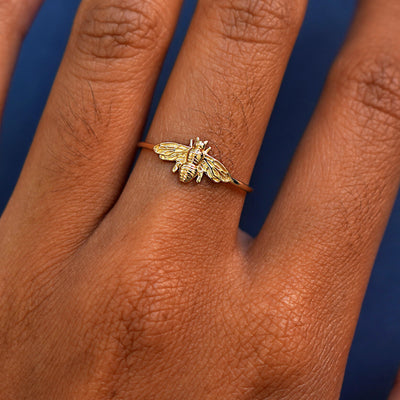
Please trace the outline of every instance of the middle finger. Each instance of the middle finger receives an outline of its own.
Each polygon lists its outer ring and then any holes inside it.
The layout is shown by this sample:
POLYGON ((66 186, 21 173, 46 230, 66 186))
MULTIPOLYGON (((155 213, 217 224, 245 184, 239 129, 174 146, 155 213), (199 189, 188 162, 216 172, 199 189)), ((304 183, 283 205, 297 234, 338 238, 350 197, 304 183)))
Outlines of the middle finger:
MULTIPOLYGON (((232 176, 245 182, 249 180, 289 57, 303 19, 307 0, 200 0, 181 51, 162 98, 146 141, 154 144, 166 141, 172 141, 188 145, 190 139, 209 140, 210 154, 224 163, 232 176)), ((134 231, 127 223, 126 214, 133 223, 139 214, 147 224, 156 221, 154 225, 165 235, 174 237, 181 232, 180 245, 186 242, 193 249, 193 234, 200 242, 219 246, 226 241, 236 241, 236 235, 245 193, 226 184, 214 185, 205 175, 200 185, 193 183, 183 184, 170 172, 173 164, 160 161, 153 152, 143 150, 116 208, 117 214, 129 231, 134 231), (222 235, 211 235, 217 225, 222 235)))

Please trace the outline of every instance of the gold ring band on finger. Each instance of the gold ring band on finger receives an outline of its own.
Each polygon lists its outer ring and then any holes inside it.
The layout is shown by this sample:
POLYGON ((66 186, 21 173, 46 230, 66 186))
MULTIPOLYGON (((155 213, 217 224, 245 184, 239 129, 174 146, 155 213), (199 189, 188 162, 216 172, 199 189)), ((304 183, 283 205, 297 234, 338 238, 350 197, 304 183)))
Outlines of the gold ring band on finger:
POLYGON ((160 159, 166 161, 171 161, 175 162, 172 172, 179 172, 179 180, 183 183, 188 183, 194 180, 200 184, 204 174, 214 182, 218 183, 222 182, 231 184, 236 187, 247 192, 252 192, 252 188, 246 184, 232 177, 228 170, 220 161, 209 155, 210 147, 206 148, 208 141, 201 141, 197 136, 196 140, 191 139, 189 146, 173 142, 163 142, 155 145, 147 142, 139 142, 138 147, 151 150, 158 154, 160 159))

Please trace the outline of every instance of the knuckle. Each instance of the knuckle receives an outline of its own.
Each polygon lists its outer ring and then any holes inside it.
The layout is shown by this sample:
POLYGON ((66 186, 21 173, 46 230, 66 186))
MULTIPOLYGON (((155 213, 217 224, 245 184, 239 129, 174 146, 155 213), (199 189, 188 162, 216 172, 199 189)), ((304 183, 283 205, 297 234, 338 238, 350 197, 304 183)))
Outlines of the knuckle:
MULTIPOLYGON (((262 297, 262 292, 255 292, 256 297, 252 299, 254 314, 258 320, 264 322, 255 325, 258 330, 252 329, 253 335, 253 347, 257 349, 264 349, 264 363, 259 363, 260 367, 256 376, 260 379, 255 381, 254 387, 267 398, 277 383, 279 388, 286 387, 288 392, 292 391, 296 392, 301 388, 305 389, 304 398, 308 398, 314 392, 321 389, 318 385, 318 377, 329 376, 346 355, 347 346, 343 345, 343 350, 335 353, 331 349, 338 348, 343 341, 338 332, 343 332, 347 328, 348 320, 344 316, 343 294, 336 293, 337 298, 332 297, 329 306, 325 306, 322 301, 335 294, 326 294, 323 281, 317 283, 314 276, 308 279, 300 278, 297 273, 286 275, 282 277, 271 277, 271 285, 266 293, 264 289, 264 301, 256 301, 262 297), (280 382, 270 382, 271 377, 280 376, 280 382), (322 288, 316 291, 316 284, 322 288)), ((254 354, 260 354, 259 350, 254 354)))
MULTIPOLYGON (((310 351, 310 338, 306 337, 306 331, 307 317, 293 306, 282 305, 286 300, 280 300, 277 294, 277 299, 272 301, 267 299, 263 305, 262 297, 252 300, 242 321, 247 325, 240 327, 241 335, 238 355, 236 359, 241 360, 240 370, 246 371, 246 387, 249 388, 248 392, 250 398, 266 398, 273 397, 278 389, 296 387, 298 380, 304 379, 307 374, 308 367, 310 363, 312 351, 310 351), (277 382, 276 376, 280 376, 277 382)), ((298 301, 293 299, 287 302, 298 301)))
POLYGON ((206 6, 216 10, 216 18, 217 28, 223 38, 239 43, 260 44, 281 44, 284 39, 285 33, 298 29, 302 20, 304 7, 300 7, 300 1, 296 1, 292 2, 284 0, 218 0, 206 6))
POLYGON ((260 284, 261 292, 255 291, 255 297, 250 296, 250 303, 253 310, 250 314, 254 316, 254 327, 257 329, 250 329, 255 339, 264 344, 269 340, 270 342, 267 347, 269 352, 266 354, 271 361, 271 365, 275 365, 273 360, 281 362, 285 365, 290 364, 294 365, 298 361, 304 360, 304 356, 307 351, 309 343, 306 339, 310 334, 311 330, 320 323, 318 312, 315 309, 312 292, 307 283, 295 277, 288 276, 284 283, 274 279, 274 286, 269 289, 267 295, 260 284))
POLYGON ((112 0, 98 0, 84 8, 81 12, 79 18, 79 22, 76 29, 77 33, 77 46, 80 51, 90 57, 107 60, 136 57, 141 52, 154 49, 157 45, 164 32, 163 21, 160 10, 153 0, 126 0, 122 1, 112 0))
POLYGON ((181 284, 172 278, 172 273, 165 275, 151 268, 152 273, 143 273, 143 276, 130 279, 124 274, 116 281, 111 282, 112 288, 109 292, 112 296, 107 304, 107 309, 103 314, 108 322, 106 324, 110 328, 118 363, 117 369, 124 369, 132 367, 137 360, 146 356, 142 353, 151 354, 162 352, 174 345, 176 336, 184 324, 182 315, 183 311, 183 296, 178 296, 181 284))
POLYGON ((340 58, 332 71, 330 79, 339 90, 346 103, 346 110, 354 117, 357 125, 363 128, 357 130, 360 134, 360 138, 379 150, 391 148, 399 149, 400 143, 400 137, 398 133, 400 129, 400 63, 389 51, 381 50, 376 54, 372 56, 368 54, 354 57, 350 60, 344 57, 340 58))

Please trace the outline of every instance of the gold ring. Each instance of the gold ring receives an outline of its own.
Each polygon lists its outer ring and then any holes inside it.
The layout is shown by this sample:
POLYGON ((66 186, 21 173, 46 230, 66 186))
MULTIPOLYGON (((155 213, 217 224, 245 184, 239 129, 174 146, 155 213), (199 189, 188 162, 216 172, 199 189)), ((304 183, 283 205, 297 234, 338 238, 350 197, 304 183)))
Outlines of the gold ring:
POLYGON ((204 173, 215 183, 224 182, 229 183, 247 192, 251 192, 253 189, 246 184, 232 177, 225 166, 219 161, 208 154, 212 147, 206 148, 208 141, 202 141, 197 137, 195 141, 191 138, 189 146, 173 142, 165 142, 155 145, 145 142, 139 142, 138 146, 146 149, 153 150, 163 160, 176 162, 171 172, 177 172, 179 169, 179 178, 182 183, 187 183, 196 178, 196 182, 200 183, 204 173))

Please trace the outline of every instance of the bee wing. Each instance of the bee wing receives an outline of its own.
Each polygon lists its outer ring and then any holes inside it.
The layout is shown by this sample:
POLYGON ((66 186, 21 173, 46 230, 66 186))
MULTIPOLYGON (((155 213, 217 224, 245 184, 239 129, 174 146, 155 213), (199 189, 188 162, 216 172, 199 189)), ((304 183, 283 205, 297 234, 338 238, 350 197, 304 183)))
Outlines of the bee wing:
POLYGON ((206 173, 209 178, 215 182, 231 182, 232 178, 230 174, 224 165, 219 161, 209 155, 205 155, 205 156, 200 166, 202 170, 206 173))
POLYGON ((164 142, 154 146, 153 150, 159 155, 160 159, 170 161, 179 161, 184 162, 189 151, 190 147, 180 144, 172 142, 164 142))

